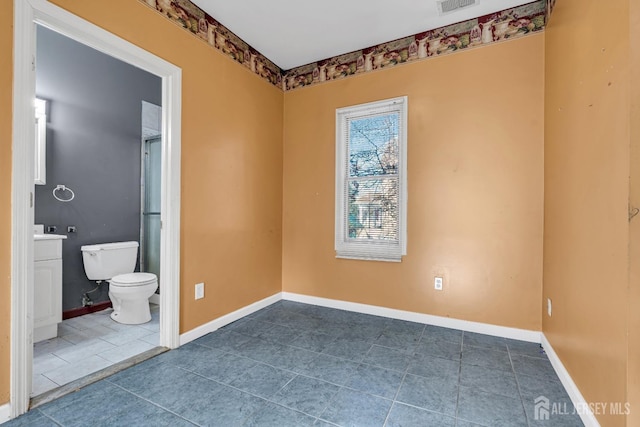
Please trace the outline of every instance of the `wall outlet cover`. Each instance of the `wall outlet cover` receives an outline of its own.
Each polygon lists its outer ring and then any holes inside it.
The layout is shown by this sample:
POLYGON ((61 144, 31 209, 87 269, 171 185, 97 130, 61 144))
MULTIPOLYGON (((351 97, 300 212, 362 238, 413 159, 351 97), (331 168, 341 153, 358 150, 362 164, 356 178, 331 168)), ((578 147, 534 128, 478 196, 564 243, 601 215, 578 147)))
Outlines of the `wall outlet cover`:
POLYGON ((204 283, 199 283, 195 285, 195 298, 196 300, 204 298, 204 283))
POLYGON ((437 290, 441 291, 443 288, 443 278, 441 277, 435 277, 434 283, 434 287, 436 291, 437 290))

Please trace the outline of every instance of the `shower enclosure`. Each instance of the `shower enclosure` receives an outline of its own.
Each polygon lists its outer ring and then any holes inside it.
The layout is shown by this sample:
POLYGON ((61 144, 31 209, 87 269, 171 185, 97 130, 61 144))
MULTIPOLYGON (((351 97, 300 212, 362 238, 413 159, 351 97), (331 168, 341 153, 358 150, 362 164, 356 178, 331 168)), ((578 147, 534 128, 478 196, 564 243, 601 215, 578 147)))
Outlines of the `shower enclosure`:
POLYGON ((161 284, 160 269, 160 237, 161 229, 160 225, 161 201, 161 148, 161 135, 144 138, 142 145, 142 180, 141 197, 142 201, 140 259, 141 271, 152 273, 158 277, 158 283, 161 284))

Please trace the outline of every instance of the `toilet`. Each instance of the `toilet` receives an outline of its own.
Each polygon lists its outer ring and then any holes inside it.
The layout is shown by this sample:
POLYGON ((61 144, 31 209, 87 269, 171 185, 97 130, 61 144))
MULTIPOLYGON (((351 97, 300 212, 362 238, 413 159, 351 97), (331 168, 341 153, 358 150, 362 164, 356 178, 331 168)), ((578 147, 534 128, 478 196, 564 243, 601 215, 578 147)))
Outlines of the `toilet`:
POLYGON ((151 273, 134 272, 139 244, 135 241, 122 242, 87 245, 81 247, 85 273, 90 280, 98 281, 107 280, 109 284, 109 296, 114 310, 110 317, 115 321, 124 324, 142 324, 150 321, 151 317, 149 305, 149 297, 153 295, 158 287, 157 276, 151 273))

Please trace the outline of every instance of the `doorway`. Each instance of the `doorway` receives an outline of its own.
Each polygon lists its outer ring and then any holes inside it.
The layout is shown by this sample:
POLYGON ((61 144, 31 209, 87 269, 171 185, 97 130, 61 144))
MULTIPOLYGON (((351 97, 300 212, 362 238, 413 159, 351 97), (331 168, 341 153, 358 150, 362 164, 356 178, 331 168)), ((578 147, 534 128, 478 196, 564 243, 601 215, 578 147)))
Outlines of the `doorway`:
POLYGON ((151 159, 141 162, 140 140, 145 130, 145 106, 154 105, 154 135, 161 135, 161 78, 75 41, 38 24, 36 32, 36 97, 46 103, 46 113, 42 117, 46 145, 42 143, 41 173, 35 187, 34 202, 35 228, 44 231, 35 239, 34 314, 34 342, 32 406, 62 392, 61 387, 152 349, 158 345, 159 332, 158 301, 151 305, 151 322, 135 325, 124 325, 113 320, 108 282, 91 280, 85 271, 83 247, 116 242, 140 243, 140 247, 130 251, 133 264, 120 272, 159 272, 161 179, 162 165, 161 138, 156 138, 151 159), (140 223, 144 210, 136 202, 141 196, 146 177, 147 200, 153 203, 157 219, 145 236, 151 238, 151 247, 141 239, 140 223), (61 249, 61 258, 55 262, 40 252, 51 242, 48 237, 63 237, 54 241, 61 249), (143 262, 144 249, 152 249, 154 271, 145 270, 143 262), (58 270, 55 280, 46 267, 52 263, 62 266, 62 274, 58 270), (67 190, 53 191, 63 184, 67 190), (140 257, 140 267, 135 266, 138 253, 140 257))
POLYGON ((34 283, 33 230, 34 160, 35 132, 33 124, 35 91, 35 73, 33 61, 35 57, 35 24, 41 25, 115 58, 162 78, 162 143, 161 206, 160 266, 164 285, 161 296, 160 327, 160 346, 178 348, 179 342, 180 190, 180 157, 181 69, 124 40, 81 19, 43 0, 15 0, 14 5, 14 57, 12 179, 12 258, 11 290, 12 294, 10 411, 12 419, 28 410, 32 375, 33 343, 33 307, 34 283))

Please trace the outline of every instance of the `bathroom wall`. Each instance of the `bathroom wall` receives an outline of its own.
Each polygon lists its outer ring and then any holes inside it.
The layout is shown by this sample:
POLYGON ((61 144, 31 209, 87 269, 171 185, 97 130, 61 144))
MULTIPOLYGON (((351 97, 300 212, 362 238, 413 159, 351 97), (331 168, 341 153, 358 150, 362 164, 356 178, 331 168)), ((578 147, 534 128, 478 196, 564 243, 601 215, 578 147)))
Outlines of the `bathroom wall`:
MULTIPOLYGON (((543 315, 543 330, 586 400, 590 402, 627 402, 628 359, 637 355, 629 352, 627 337, 639 334, 637 329, 629 330, 629 286, 629 225, 628 216, 630 164, 630 65, 629 0, 594 1, 565 0, 558 1, 545 34, 545 179, 544 302, 549 297, 553 303, 552 316, 543 315)), ((602 426, 639 425, 627 423, 623 415, 605 413, 596 415, 602 426)), ((630 202, 639 207, 640 200, 636 199, 630 202)), ((636 414, 640 407, 631 409, 636 414)))
MULTIPOLYGON (((67 225, 77 226, 77 233, 68 233, 68 239, 63 242, 63 310, 82 307, 82 294, 97 286, 85 276, 80 247, 87 244, 122 241, 140 241, 140 190, 142 119, 142 100, 161 104, 161 79, 151 74, 103 54, 43 27, 38 27, 37 40, 36 95, 48 101, 47 146, 47 185, 36 185, 35 210, 35 223, 57 226, 56 234, 67 234, 67 225), (52 194, 52 188, 62 183, 75 191, 75 199, 67 204, 57 201, 52 194)), ((108 301, 108 284, 104 283, 98 291, 89 294, 94 302, 108 301)), ((57 192, 64 198, 68 193, 57 192)))
POLYGON ((543 204, 543 33, 517 40, 350 78, 286 92, 284 129, 283 291, 290 292, 539 331, 541 319, 543 204), (400 263, 336 259, 334 249, 335 159, 335 112, 337 108, 404 95, 408 95, 408 253, 400 263), (432 281, 436 275, 445 277, 444 291, 435 291, 432 281))

